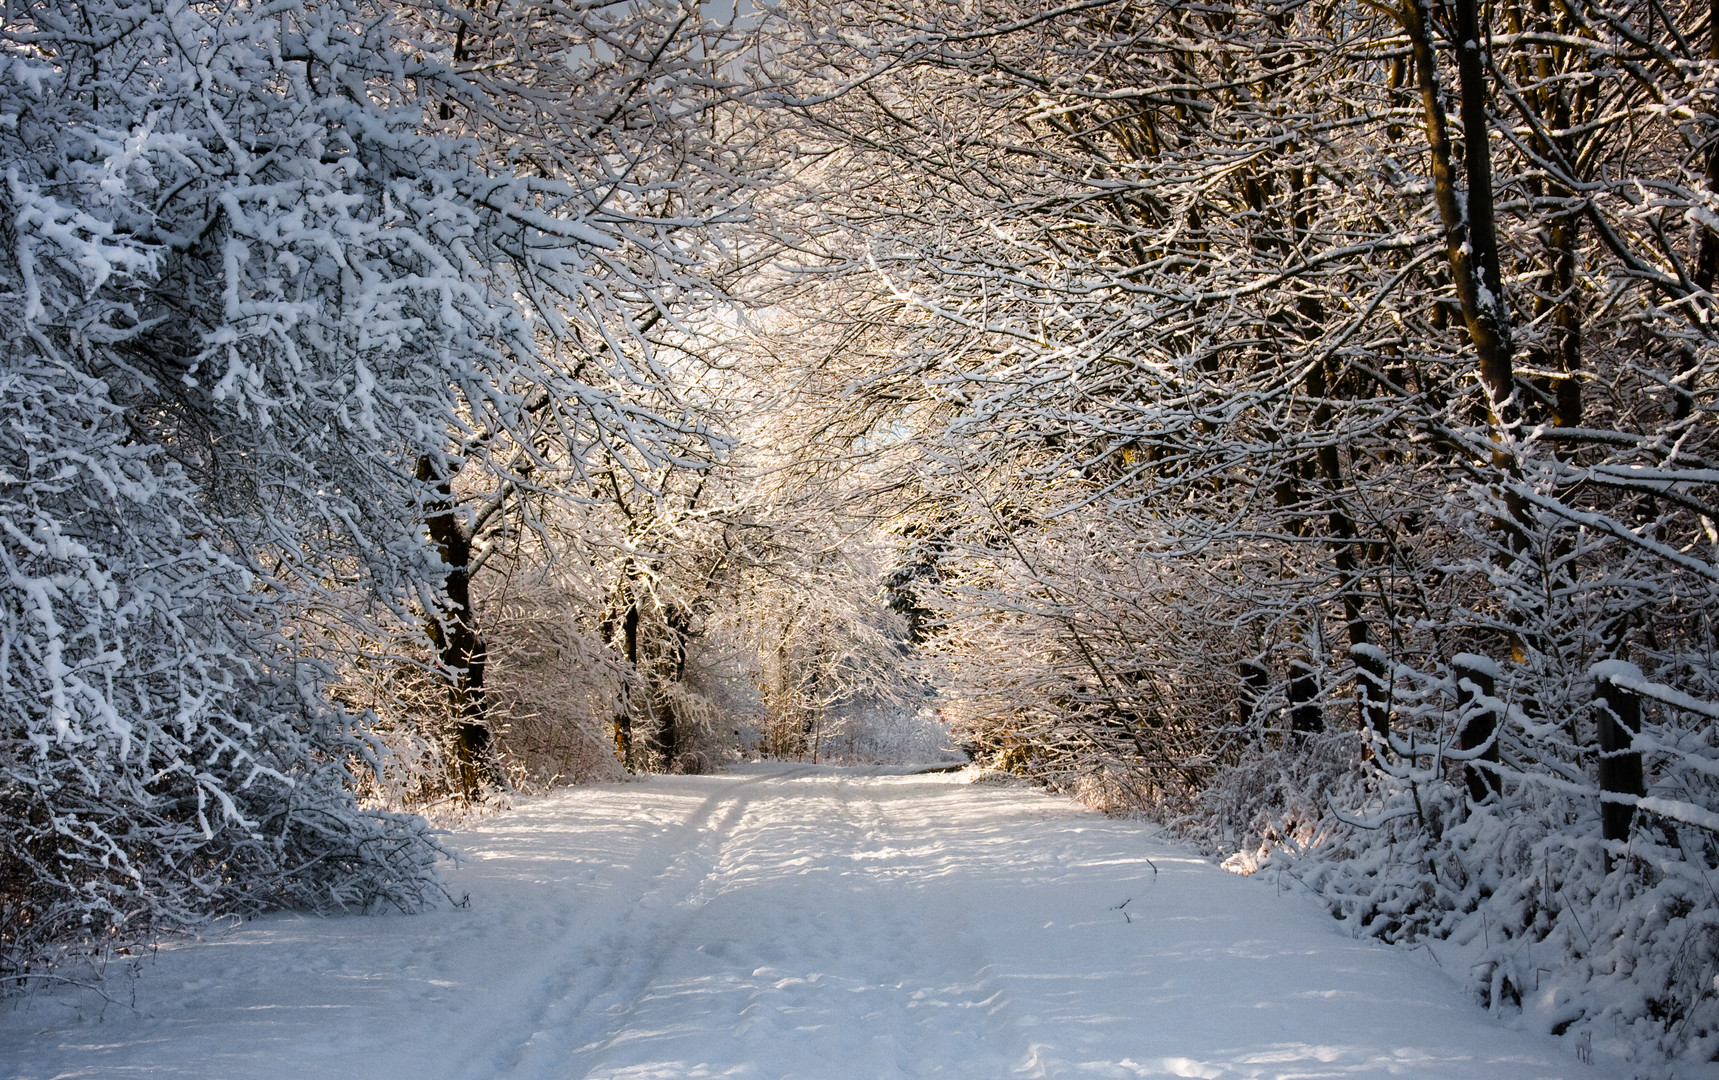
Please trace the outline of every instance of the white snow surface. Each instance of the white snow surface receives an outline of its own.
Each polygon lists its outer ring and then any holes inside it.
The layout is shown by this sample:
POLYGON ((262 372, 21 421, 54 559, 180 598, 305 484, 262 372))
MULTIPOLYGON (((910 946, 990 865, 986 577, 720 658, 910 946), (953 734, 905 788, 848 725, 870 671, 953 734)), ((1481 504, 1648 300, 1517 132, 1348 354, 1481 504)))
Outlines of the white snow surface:
POLYGON ((256 919, 228 933, 164 946, 131 980, 108 980, 115 1003, 42 992, 0 1008, 0 1075, 24 1078, 607 1078, 875 1080, 900 1077, 1299 1078, 1403 1077, 1517 1080, 1620 1076, 1618 1061, 1579 1064, 1564 1044, 1492 1020, 1426 954, 1353 939, 1294 881, 1235 877, 1137 822, 1111 820, 1033 789, 966 782, 961 775, 766 765, 709 777, 657 777, 533 798, 450 836, 465 858, 448 880, 471 904, 415 916, 256 919))

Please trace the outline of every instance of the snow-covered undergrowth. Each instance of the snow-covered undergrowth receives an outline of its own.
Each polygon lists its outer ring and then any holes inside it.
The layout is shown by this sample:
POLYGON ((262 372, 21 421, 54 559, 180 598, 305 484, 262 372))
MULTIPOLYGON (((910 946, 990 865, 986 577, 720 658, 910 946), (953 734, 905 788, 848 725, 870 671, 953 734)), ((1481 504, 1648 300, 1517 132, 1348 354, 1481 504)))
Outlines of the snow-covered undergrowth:
POLYGON ((1401 779, 1359 767, 1358 742, 1348 733, 1309 738, 1298 747, 1259 748, 1219 774, 1195 811, 1177 820, 1180 830, 1226 858, 1225 867, 1243 874, 1272 871, 1291 875, 1317 893, 1354 935, 1424 948, 1495 1015, 1517 1016, 1527 1026, 1630 1059, 1639 1076, 1675 1076, 1719 1056, 1719 920, 1711 842, 1704 832, 1658 819, 1638 823, 1626 846, 1601 841, 1596 800, 1589 795, 1507 782, 1500 797, 1473 805, 1458 765, 1442 777, 1423 772, 1401 779))
POLYGON ((430 870, 440 851, 421 818, 359 807, 350 774, 376 758, 348 715, 319 696, 327 667, 298 655, 279 630, 279 599, 255 587, 255 568, 239 551, 211 541, 222 529, 198 508, 197 492, 183 469, 158 448, 134 444, 112 386, 46 359, 29 364, 15 356, 0 381, 0 480, 0 694, 8 703, 0 723, 0 991, 30 984, 69 959, 99 959, 146 936, 199 928, 213 915, 288 906, 316 909, 415 908, 435 887, 430 870))
POLYGON ((950 734, 946 726, 930 711, 891 703, 861 702, 849 707, 834 710, 829 722, 830 734, 825 741, 820 759, 832 763, 859 765, 906 765, 916 763, 965 761, 965 755, 949 748, 950 734))

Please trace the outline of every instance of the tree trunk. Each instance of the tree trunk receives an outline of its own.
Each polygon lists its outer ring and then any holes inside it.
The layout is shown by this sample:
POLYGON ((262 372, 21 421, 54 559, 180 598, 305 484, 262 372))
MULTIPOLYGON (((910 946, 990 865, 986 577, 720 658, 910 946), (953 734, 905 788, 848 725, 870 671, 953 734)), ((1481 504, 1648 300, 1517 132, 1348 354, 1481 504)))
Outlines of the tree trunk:
POLYGON ((470 593, 470 567, 473 539, 457 515, 450 477, 442 476, 427 456, 419 460, 417 475, 421 481, 434 484, 438 496, 426 518, 427 531, 448 569, 444 582, 445 607, 439 618, 433 618, 429 630, 442 666, 451 674, 450 711, 455 723, 455 753, 462 796, 469 802, 478 798, 485 784, 505 786, 505 777, 495 756, 486 716, 484 681, 487 645, 479 632, 470 593))
POLYGON ((654 725, 650 734, 650 748, 654 760, 663 772, 673 772, 681 758, 689 732, 685 730, 671 689, 684 678, 687 653, 686 643, 690 622, 678 609, 669 608, 661 624, 666 634, 660 651, 666 655, 653 655, 648 664, 648 690, 653 706, 654 725))
POLYGON ((1240 693, 1237 700, 1237 723, 1246 738, 1260 706, 1270 689, 1271 675, 1268 666, 1259 658, 1249 658, 1240 663, 1240 693))
POLYGON ((1520 555, 1528 549, 1528 507, 1511 483, 1522 475, 1510 441, 1517 417, 1511 324, 1505 301, 1496 231, 1482 42, 1477 0, 1453 0, 1456 23, 1460 110, 1463 131, 1466 194, 1459 189, 1425 0, 1403 0, 1396 14, 1409 37, 1420 86, 1437 208, 1445 233, 1447 259, 1487 400, 1495 466, 1507 479, 1501 494, 1509 517, 1501 522, 1512 551, 1520 555))
MULTIPOLYGON (((1358 533, 1341 496, 1344 479, 1339 451, 1335 444, 1327 443, 1318 450, 1317 458, 1321 472, 1329 488, 1331 504, 1328 516, 1332 557, 1339 580, 1346 629, 1352 657, 1372 644, 1370 628, 1365 616, 1365 597, 1361 589, 1361 566, 1358 557, 1358 533)), ((1324 362, 1314 364, 1307 378, 1308 393, 1315 399, 1314 430, 1316 434, 1333 432, 1335 425, 1324 362)), ((1362 703, 1363 721, 1383 735, 1388 734, 1388 715, 1369 703, 1374 699, 1357 662, 1357 697, 1362 703)))
MULTIPOLYGON (((639 608, 629 575, 625 575, 617 586, 610 614, 605 619, 603 625, 604 638, 612 645, 619 644, 626 663, 633 672, 639 671, 639 608)), ((623 681, 620 687, 612 726, 615 756, 627 772, 636 771, 630 683, 623 681)))
MULTIPOLYGON (((1700 289, 1711 293, 1719 276, 1719 234, 1710 226, 1698 222, 1696 227, 1700 229, 1693 283, 1700 289)), ((1683 421, 1693 413, 1699 366, 1695 355, 1687 356, 1687 374, 1674 380, 1674 385, 1681 391, 1673 407, 1674 420, 1683 421)), ((1719 193, 1719 138, 1714 138, 1705 152, 1704 171, 1705 188, 1708 192, 1719 193)), ((1709 59, 1719 63, 1719 0, 1709 0, 1709 59)))

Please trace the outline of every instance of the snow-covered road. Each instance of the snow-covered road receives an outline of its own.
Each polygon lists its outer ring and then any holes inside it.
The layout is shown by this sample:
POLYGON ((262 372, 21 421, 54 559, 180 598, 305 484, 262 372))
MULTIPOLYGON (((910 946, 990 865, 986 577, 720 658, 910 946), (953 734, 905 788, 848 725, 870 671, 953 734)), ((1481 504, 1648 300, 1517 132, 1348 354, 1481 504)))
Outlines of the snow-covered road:
POLYGON ((20 1077, 376 1078, 787 1078, 865 1080, 900 1077, 1401 1077, 1477 1080, 1616 1075, 1578 1062, 1554 1040, 1505 1029, 1467 1000, 1428 957, 1350 939, 1297 884, 1231 876, 1133 823, 1112 821, 1028 789, 966 784, 954 777, 755 765, 751 771, 586 788, 524 803, 451 838, 468 860, 448 877, 471 906, 411 917, 323 919, 277 916, 159 952, 104 1010, 87 996, 77 1010, 44 996, 0 1011, 0 1075, 20 1077))

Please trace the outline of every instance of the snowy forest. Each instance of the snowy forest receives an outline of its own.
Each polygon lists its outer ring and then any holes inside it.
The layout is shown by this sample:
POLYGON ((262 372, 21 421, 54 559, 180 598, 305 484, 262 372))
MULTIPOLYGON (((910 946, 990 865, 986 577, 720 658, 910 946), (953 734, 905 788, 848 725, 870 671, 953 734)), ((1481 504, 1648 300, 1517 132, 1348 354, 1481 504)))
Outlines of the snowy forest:
POLYGON ((252 910, 409 911, 445 902, 433 816, 574 782, 717 770, 743 756, 854 763, 965 755, 1115 814, 1149 817, 1237 871, 1288 870, 1362 938, 1477 943, 1485 961, 1456 976, 1492 1012, 1510 1013, 1550 970, 1567 981, 1551 1033, 1599 1019, 1665 1060, 1719 1059, 1719 76, 1719 4, 1663 0, 704 0, 5 0, 0 5, 0 564, 0 981, 17 990, 68 964, 252 910))

